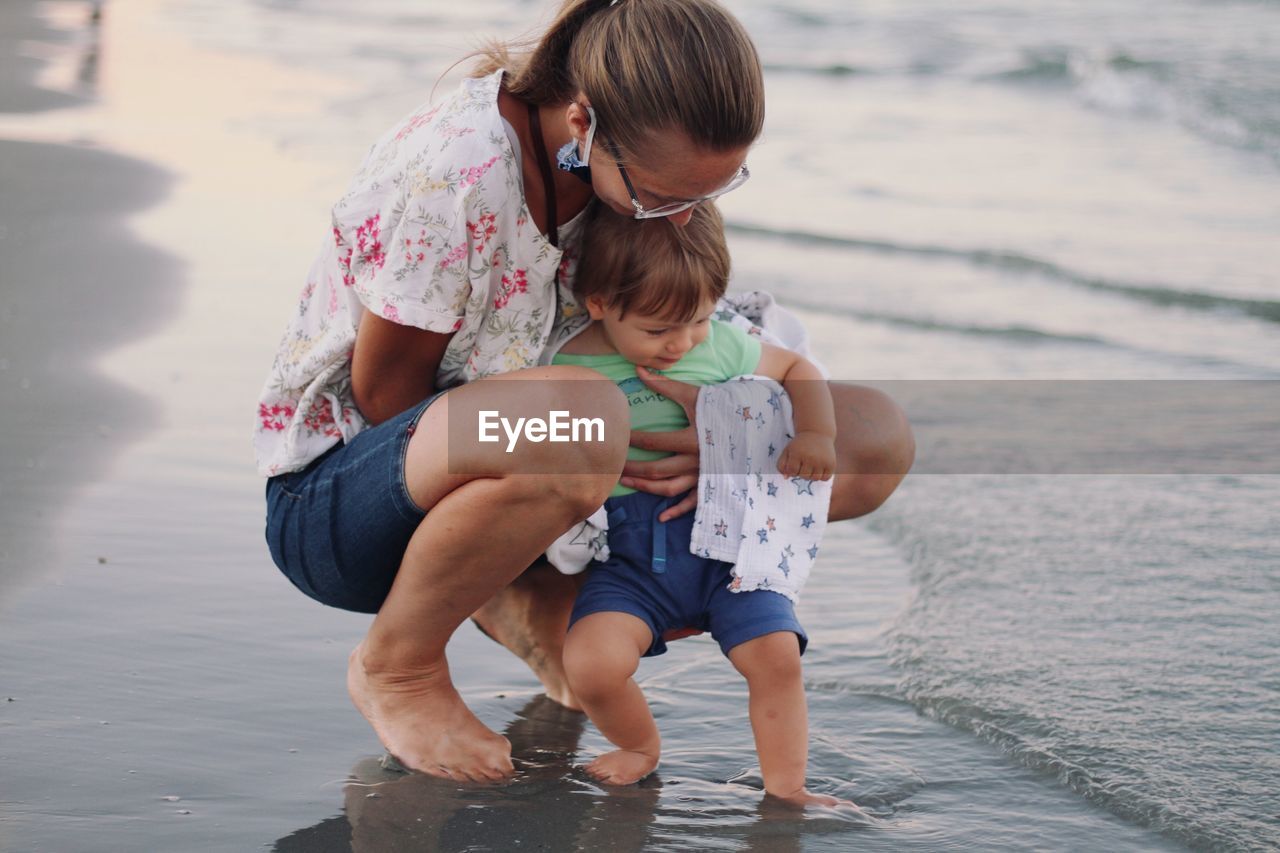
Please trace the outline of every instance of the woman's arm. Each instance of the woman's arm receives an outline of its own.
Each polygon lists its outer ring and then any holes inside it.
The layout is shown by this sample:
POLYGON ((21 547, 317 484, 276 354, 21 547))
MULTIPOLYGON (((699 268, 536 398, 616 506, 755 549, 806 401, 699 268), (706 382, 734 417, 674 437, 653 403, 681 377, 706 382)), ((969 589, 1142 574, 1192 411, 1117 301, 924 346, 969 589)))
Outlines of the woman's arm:
POLYGON ((454 333, 437 333, 395 323, 363 309, 352 359, 352 392, 358 408, 370 425, 376 425, 419 403, 435 391, 435 377, 447 346, 454 333))

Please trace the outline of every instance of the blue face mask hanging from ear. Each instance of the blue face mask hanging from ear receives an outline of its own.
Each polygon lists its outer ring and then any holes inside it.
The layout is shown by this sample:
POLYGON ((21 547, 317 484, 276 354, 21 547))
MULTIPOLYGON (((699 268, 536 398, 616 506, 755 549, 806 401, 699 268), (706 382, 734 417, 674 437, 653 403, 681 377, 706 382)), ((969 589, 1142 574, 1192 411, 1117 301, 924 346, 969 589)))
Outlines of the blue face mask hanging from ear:
POLYGON ((596 128, 596 118, 593 108, 586 107, 590 120, 581 155, 579 154, 577 141, 572 139, 558 150, 556 158, 558 168, 572 174, 588 185, 591 185, 591 173, 589 163, 591 148, 596 128))
POLYGON ((591 184, 591 169, 578 155, 578 145, 576 140, 571 140, 559 149, 556 158, 558 168, 572 174, 587 184, 591 184))

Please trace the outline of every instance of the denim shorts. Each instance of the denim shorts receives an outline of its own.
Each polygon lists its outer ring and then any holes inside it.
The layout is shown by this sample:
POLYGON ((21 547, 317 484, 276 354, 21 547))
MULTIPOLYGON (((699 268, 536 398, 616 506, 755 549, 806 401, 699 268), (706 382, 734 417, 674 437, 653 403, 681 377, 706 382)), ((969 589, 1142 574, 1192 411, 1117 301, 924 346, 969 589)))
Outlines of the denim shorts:
POLYGON ((363 613, 376 613, 387 596, 409 542, 426 513, 412 501, 405 479, 405 458, 409 441, 427 407, 445 392, 441 391, 397 416, 357 434, 349 443, 336 445, 301 471, 271 477, 266 484, 267 519, 266 536, 273 561, 290 581, 306 595, 326 605, 363 613))
POLYGON ((732 564, 695 555, 689 551, 695 514, 691 512, 661 524, 656 517, 676 500, 641 492, 608 498, 606 503, 609 519, 608 543, 611 552, 608 561, 592 563, 590 572, 575 602, 569 625, 595 612, 621 612, 633 615, 648 624, 653 640, 644 657, 659 655, 667 650, 661 635, 667 630, 690 627, 710 632, 726 656, 737 645, 769 633, 787 631, 796 634, 802 655, 809 639, 795 615, 793 603, 780 593, 764 590, 733 592, 728 588, 732 578, 732 564))

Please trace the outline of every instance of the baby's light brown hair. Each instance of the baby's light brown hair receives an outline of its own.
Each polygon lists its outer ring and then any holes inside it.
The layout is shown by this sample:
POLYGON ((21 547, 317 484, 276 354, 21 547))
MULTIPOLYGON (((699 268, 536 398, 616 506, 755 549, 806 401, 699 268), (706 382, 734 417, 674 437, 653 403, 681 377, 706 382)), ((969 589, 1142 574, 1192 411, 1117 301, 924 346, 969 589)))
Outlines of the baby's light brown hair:
POLYGON ((600 298, 606 306, 625 315, 631 311, 681 323, 692 321, 707 301, 717 301, 727 289, 730 272, 730 258, 725 240, 722 216, 711 201, 694 206, 691 220, 681 228, 664 218, 639 220, 619 214, 596 202, 585 227, 573 292, 581 304, 590 296, 600 298))

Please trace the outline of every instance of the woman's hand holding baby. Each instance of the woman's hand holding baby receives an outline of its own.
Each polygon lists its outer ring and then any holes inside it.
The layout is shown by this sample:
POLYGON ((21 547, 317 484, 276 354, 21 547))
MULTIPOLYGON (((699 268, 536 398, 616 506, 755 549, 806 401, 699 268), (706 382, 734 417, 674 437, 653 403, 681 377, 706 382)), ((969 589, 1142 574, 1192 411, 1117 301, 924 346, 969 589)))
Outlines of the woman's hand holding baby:
POLYGON ((683 429, 669 432, 631 431, 631 446, 644 449, 671 452, 675 455, 662 459, 646 462, 628 461, 623 468, 622 485, 653 494, 672 496, 688 493, 682 500, 662 512, 658 521, 665 522, 683 515, 696 508, 700 450, 696 430, 696 406, 698 386, 668 378, 637 364, 636 374, 646 386, 680 405, 684 410, 690 426, 683 429))

